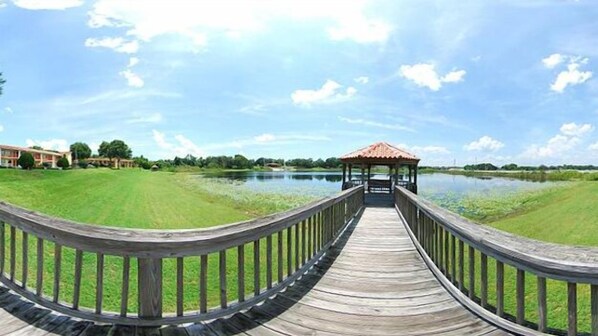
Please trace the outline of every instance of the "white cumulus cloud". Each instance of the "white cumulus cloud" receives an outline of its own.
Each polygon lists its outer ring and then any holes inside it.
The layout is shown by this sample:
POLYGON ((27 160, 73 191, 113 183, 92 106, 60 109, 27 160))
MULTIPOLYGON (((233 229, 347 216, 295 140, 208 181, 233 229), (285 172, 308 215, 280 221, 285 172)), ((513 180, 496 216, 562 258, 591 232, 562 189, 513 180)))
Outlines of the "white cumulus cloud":
POLYGON ((138 64, 139 62, 139 58, 135 57, 131 57, 129 60, 128 66, 129 68, 134 66, 138 64))
POLYGON ((427 87, 433 91, 437 91, 441 88, 443 83, 455 83, 463 81, 466 71, 464 70, 454 70, 445 74, 444 76, 440 76, 436 71, 434 64, 422 63, 411 65, 402 65, 400 68, 400 75, 405 78, 413 82, 420 87, 427 87))
POLYGON ((156 130, 152 131, 154 141, 159 148, 167 152, 168 154, 176 156, 183 157, 189 154, 199 157, 205 155, 205 152, 189 139, 184 136, 180 134, 174 136, 177 143, 172 143, 166 140, 165 134, 156 130))
POLYGON ((340 102, 346 100, 354 96, 358 91, 353 87, 349 87, 343 91, 343 86, 340 84, 332 80, 327 80, 320 89, 312 90, 304 89, 296 90, 291 95, 292 102, 297 105, 308 106, 315 104, 340 102))
POLYGON ((464 146, 464 149, 468 151, 496 151, 504 147, 504 143, 495 139, 494 139, 489 136, 482 136, 481 138, 468 144, 464 146))
POLYGON ((592 151, 598 151, 598 142, 596 142, 588 146, 588 149, 592 151))
POLYGON ((397 147, 413 153, 417 155, 425 154, 446 155, 452 153, 446 147, 442 146, 428 145, 424 146, 420 146, 416 145, 410 146, 406 144, 398 144, 397 147))
POLYGON ((561 71, 557 76, 555 80, 550 87, 553 91, 560 93, 564 92, 565 88, 568 86, 582 84, 593 76, 591 71, 579 71, 580 63, 573 62, 567 65, 567 70, 561 71))
POLYGON ((55 150, 63 152, 69 150, 69 146, 67 140, 63 139, 37 140, 27 139, 26 142, 27 147, 38 146, 39 146, 47 150, 55 150))
POLYGON ((131 70, 127 69, 118 73, 126 79, 129 86, 137 88, 140 88, 144 86, 144 81, 136 74, 131 71, 131 70))
POLYGON ((34 10, 63 10, 75 7, 79 7, 83 4, 83 0, 13 0, 14 5, 25 9, 34 10))
POLYGON ((551 69, 562 63, 565 59, 567 57, 557 53, 554 53, 547 57, 543 59, 542 60, 542 64, 543 63, 545 67, 551 69))
POLYGON ((139 49, 139 45, 138 41, 134 40, 128 41, 123 38, 119 37, 105 37, 103 38, 90 38, 86 39, 84 43, 86 47, 99 47, 108 48, 120 53, 132 54, 136 53, 139 49))
POLYGON ((587 124, 565 123, 560 128, 560 132, 548 140, 545 145, 540 145, 534 144, 528 147, 521 156, 528 158, 535 159, 542 158, 553 158, 567 154, 576 148, 583 142, 583 138, 594 130, 594 128, 591 124, 587 124))

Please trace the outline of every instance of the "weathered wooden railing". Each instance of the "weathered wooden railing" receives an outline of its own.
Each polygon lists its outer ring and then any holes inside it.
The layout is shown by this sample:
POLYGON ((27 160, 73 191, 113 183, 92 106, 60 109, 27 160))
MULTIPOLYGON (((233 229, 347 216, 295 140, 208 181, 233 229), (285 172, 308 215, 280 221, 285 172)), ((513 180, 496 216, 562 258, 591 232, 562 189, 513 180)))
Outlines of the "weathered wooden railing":
MULTIPOLYGON (((517 236, 472 222, 437 206, 400 187, 395 189, 395 204, 404 221, 408 224, 409 233, 425 261, 441 282, 457 300, 482 317, 508 330, 521 334, 534 334, 536 330, 541 332, 574 335, 578 334, 578 311, 585 312, 586 329, 582 332, 598 335, 598 248, 575 247, 542 242, 517 236), (586 307, 578 307, 578 290, 584 295, 586 307), (549 318, 564 320, 560 327, 551 325, 549 318), (526 315, 526 307, 528 312, 532 311, 538 317, 532 322, 526 315), (506 308, 507 299, 514 311, 510 314, 506 308), (489 273, 494 275, 494 286, 490 286, 489 273), (555 302, 550 302, 547 292, 554 295, 555 302), (535 284, 529 281, 531 276, 536 278, 535 284), (535 287, 535 291, 526 290, 526 283, 528 288, 535 287), (490 293, 494 302, 489 302, 490 293), (494 265, 487 259, 494 259, 494 265)), ((593 231, 585 234, 598 234, 593 231)))
POLYGON ((318 260, 350 221, 354 218, 363 206, 364 187, 355 187, 339 194, 290 211, 254 220, 205 229, 168 231, 120 229, 82 224, 51 218, 0 202, 0 281, 6 286, 38 304, 67 315, 102 322, 141 326, 150 326, 176 324, 215 318, 233 313, 259 303, 296 280, 318 260), (196 268, 197 286, 193 288, 193 295, 189 295, 185 272, 190 264, 196 268), (176 310, 163 313, 163 299, 165 290, 176 295, 176 310), (110 296, 117 296, 120 301, 120 312, 112 313, 104 309, 104 300, 110 296), (82 293, 86 276, 84 269, 96 270, 91 293, 82 293), (218 307, 211 307, 208 297, 210 279, 218 282, 216 292, 218 307), (107 267, 122 263, 122 273, 113 279, 104 277, 107 267), (118 280, 120 291, 104 293, 105 283, 118 280), (66 270, 64 256, 68 248, 74 257, 74 267, 66 270), (92 295, 95 290, 95 304, 85 308, 81 303, 84 295, 92 295), (168 261, 176 263, 176 272, 165 273, 162 265, 168 261), (197 305, 197 310, 185 311, 189 298, 197 305), (130 301, 137 299, 137 313, 131 311, 130 301), (246 268, 254 274, 246 286, 246 268), (238 259, 232 268, 227 262, 226 257, 238 259), (132 288, 137 277, 136 297, 131 298, 132 288), (72 279, 72 287, 65 290, 65 279, 72 279), (174 289, 162 285, 165 280, 171 280, 174 289), (247 268, 246 249, 253 260, 247 268), (226 281, 236 275, 236 286, 226 281), (218 271, 210 273, 207 265, 214 266, 218 271), (131 272, 136 262, 138 273, 131 272), (231 293, 231 287, 236 287, 236 296, 231 293))

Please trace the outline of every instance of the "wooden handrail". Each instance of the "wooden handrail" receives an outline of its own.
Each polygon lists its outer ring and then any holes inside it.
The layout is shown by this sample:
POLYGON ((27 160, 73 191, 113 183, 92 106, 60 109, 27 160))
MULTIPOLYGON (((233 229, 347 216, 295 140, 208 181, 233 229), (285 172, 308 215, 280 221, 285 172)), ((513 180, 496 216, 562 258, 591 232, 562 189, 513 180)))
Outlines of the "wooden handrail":
POLYGON ((147 230, 114 228, 79 223, 50 217, 0 202, 0 281, 26 298, 46 307, 71 316, 101 322, 141 326, 152 326, 185 323, 221 317, 255 305, 296 280, 320 258, 344 228, 361 210, 364 203, 364 188, 360 186, 346 190, 333 197, 326 198, 292 210, 253 220, 203 229, 177 230, 147 230), (121 258, 123 263, 120 313, 104 311, 103 297, 105 261, 107 257, 121 258), (200 311, 184 311, 184 260, 197 257, 199 277, 198 296, 200 311), (81 307, 82 271, 85 261, 84 254, 95 254, 95 304, 91 307, 81 307), (218 257, 218 264, 210 263, 210 269, 218 269, 220 307, 210 308, 208 302, 208 255, 218 257), (163 277, 176 277, 176 312, 163 312, 163 277), (239 289, 236 297, 227 292, 227 254, 236 252, 238 257, 237 273, 239 289), (132 259, 137 259, 138 313, 133 315, 128 308, 132 259), (252 255, 254 264, 253 296, 246 295, 245 282, 245 258, 252 255), (66 275, 73 280, 73 296, 71 301, 62 303, 60 291, 66 275), (53 272, 44 267, 44 242, 54 243, 53 272), (63 248, 75 250, 74 274, 72 267, 64 268, 63 248), (163 274, 162 265, 166 259, 176 259, 176 274, 163 274), (37 269, 29 270, 28 250, 37 251, 37 269), (35 274, 36 288, 28 288, 27 275, 31 272, 35 274), (51 293, 44 293, 43 281, 53 284, 51 293), (266 284, 261 280, 259 272, 266 272, 266 284), (262 239, 266 243, 265 251, 259 247, 262 239), (289 268, 286 277, 283 273, 284 263, 289 268), (265 253, 265 262, 262 268, 259 261, 265 253), (29 242, 36 243, 36 248, 29 247, 29 242), (18 263, 23 272, 16 272, 18 263), (253 249, 253 253, 245 253, 247 249, 253 249), (19 239, 22 247, 18 254, 19 239), (277 270, 273 267, 276 259, 277 270))
POLYGON ((598 335, 598 248, 591 247, 569 246, 545 242, 518 236, 470 221, 445 209, 441 208, 401 187, 396 187, 395 192, 395 206, 406 223, 411 236, 416 241, 416 245, 436 275, 442 277, 441 282, 460 301, 489 319, 497 321, 501 326, 521 334, 521 327, 512 327, 513 322, 519 326, 532 327, 542 332, 561 332, 550 326, 547 317, 547 279, 565 282, 567 286, 568 325, 566 331, 568 335, 577 335, 577 284, 589 286, 591 306, 591 327, 592 335, 598 335), (525 278, 526 272, 537 277, 537 303, 538 321, 528 321, 525 316, 526 297, 525 278), (505 274, 504 265, 508 265, 516 269, 515 287, 516 311, 509 315, 505 311, 504 304, 505 288, 504 290, 505 274), (494 259, 496 263, 496 306, 488 305, 488 258, 494 259), (464 277, 465 269, 468 274, 467 285, 464 277), (489 313, 499 319, 486 317, 489 313), (476 282, 481 287, 476 289, 476 282))

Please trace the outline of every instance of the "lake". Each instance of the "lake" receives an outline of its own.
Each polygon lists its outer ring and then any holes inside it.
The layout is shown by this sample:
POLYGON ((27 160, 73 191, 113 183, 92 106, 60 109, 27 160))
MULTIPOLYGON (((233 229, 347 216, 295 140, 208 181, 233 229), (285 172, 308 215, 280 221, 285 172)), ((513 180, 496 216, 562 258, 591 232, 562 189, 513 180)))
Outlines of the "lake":
MULTIPOLYGON (((341 188, 342 172, 225 172, 223 173, 204 175, 204 177, 219 178, 233 181, 238 185, 256 192, 290 193, 308 195, 319 197, 329 196, 339 192, 341 188)), ((471 177, 438 173, 418 175, 418 188, 419 194, 426 198, 441 204, 449 198, 453 201, 476 195, 502 195, 515 192, 533 190, 552 185, 555 182, 535 182, 499 177, 471 177)), ((388 175, 380 174, 374 178, 388 178, 388 175)))

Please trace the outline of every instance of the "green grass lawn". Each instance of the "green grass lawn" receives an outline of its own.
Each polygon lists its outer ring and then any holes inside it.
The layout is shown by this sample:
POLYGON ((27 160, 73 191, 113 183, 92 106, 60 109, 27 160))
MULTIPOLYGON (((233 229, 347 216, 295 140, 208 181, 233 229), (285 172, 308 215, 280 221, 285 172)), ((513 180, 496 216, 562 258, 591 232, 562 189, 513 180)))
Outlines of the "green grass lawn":
MULTIPOLYGON (((306 196, 299 196, 255 193, 230 183, 199 178, 195 175, 182 173, 152 172, 133 169, 112 170, 108 169, 97 169, 62 171, 39 170, 29 171, 0 169, 0 200, 53 216, 88 223, 120 227, 158 229, 201 228, 248 219, 298 206, 314 199, 306 196)), ((104 310, 119 312, 123 259, 115 256, 106 256, 104 271, 104 310)), ((185 310, 198 310, 199 257, 186 257, 185 262, 184 282, 185 290, 185 310)), ((95 304, 96 254, 84 253, 81 292, 81 307, 93 308, 95 304)), ((60 299, 65 302, 72 302, 74 283, 75 250, 64 246, 62 254, 62 265, 60 299)), ((163 265, 163 306, 165 312, 174 312, 176 305, 176 259, 166 258, 163 265)), ((211 307, 218 306, 219 300, 218 253, 209 255, 208 274, 208 300, 211 307)), ((47 241, 44 246, 44 295, 51 296, 54 271, 54 244, 47 241)), ((227 250, 227 286, 230 300, 237 295, 237 248, 227 250)), ((253 244, 247 244, 245 248, 245 290, 248 296, 253 290, 253 244)), ((28 286, 34 289, 36 284, 36 240, 30 236, 28 242, 29 259, 28 286)), ((129 300, 129 312, 137 312, 137 264, 134 258, 131 262, 131 274, 129 300)), ((16 243, 16 280, 22 279, 22 233, 17 230, 16 243)), ((262 239, 260 249, 261 288, 265 286, 266 240, 262 239)), ((10 271, 7 252, 5 261, 6 271, 10 271)), ((7 228, 5 239, 8 252, 9 236, 7 228)), ((286 261, 286 242, 283 246, 283 254, 286 261)), ((274 256, 273 260, 275 271, 278 262, 274 256)))

